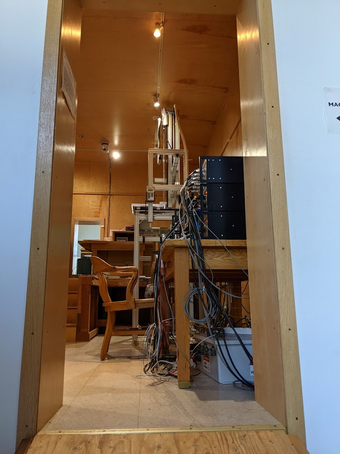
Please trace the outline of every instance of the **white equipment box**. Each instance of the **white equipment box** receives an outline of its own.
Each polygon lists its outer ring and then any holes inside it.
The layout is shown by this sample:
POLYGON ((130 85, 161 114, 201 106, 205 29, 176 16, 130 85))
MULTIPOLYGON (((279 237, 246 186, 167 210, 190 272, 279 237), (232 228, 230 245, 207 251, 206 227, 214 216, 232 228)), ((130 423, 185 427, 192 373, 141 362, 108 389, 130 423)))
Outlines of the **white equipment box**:
MULTIPOLYGON (((215 345, 216 355, 202 354, 201 361, 198 361, 197 366, 199 370, 221 384, 231 384, 237 380, 228 369, 224 362, 219 348, 216 344, 215 338, 207 338, 203 340, 206 336, 196 335, 195 337, 198 342, 202 341, 201 346, 209 351, 215 345)), ((248 357, 239 342, 232 328, 225 328, 225 337, 227 346, 231 357, 236 367, 244 379, 252 383, 254 382, 254 373, 253 366, 250 362, 248 357)), ((252 349, 251 328, 236 328, 236 330, 251 355, 252 353, 252 349)), ((220 338, 219 341, 223 355, 224 355, 230 365, 230 361, 223 338, 220 338)))

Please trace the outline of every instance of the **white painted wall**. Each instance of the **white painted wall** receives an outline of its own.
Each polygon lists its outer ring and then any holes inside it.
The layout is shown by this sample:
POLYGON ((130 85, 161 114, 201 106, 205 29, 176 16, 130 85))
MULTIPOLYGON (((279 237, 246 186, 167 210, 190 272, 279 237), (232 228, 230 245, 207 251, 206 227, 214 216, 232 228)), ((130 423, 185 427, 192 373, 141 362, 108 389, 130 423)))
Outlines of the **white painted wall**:
POLYGON ((0 233, 1 242, 0 289, 0 359, 1 363, 0 384, 0 454, 12 454, 15 450, 20 375, 28 267, 34 182, 42 66, 47 4, 47 0, 35 0, 31 2, 24 0, 12 0, 1 4, 0 25, 0 53, 1 57, 0 86, 0 209, 1 216, 0 233))
POLYGON ((340 248, 340 134, 328 134, 324 116, 324 87, 340 87, 340 31, 339 26, 340 0, 272 0, 274 21, 284 151, 293 270, 303 391, 307 438, 307 446, 311 454, 339 454, 340 450, 338 438, 340 423, 340 337, 338 323, 339 306, 340 248))

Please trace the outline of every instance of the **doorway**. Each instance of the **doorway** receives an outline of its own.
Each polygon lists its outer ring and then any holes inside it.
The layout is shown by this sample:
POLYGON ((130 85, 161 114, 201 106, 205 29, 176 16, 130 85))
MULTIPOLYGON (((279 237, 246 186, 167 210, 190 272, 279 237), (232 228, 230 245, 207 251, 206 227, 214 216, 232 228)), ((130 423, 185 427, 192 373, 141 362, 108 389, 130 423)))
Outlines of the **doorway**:
MULTIPOLYGON (((84 254, 82 254, 80 246, 78 242, 85 239, 90 240, 99 240, 103 237, 102 232, 102 227, 103 223, 99 220, 98 221, 92 220, 80 220, 74 219, 73 236, 72 261, 72 270, 71 275, 74 276, 80 274, 88 274, 83 271, 81 259, 84 258, 84 254)), ((86 267, 86 263, 82 264, 86 267)))
MULTIPOLYGON (((279 420, 303 439, 303 414, 298 360, 295 320, 294 298, 292 292, 291 268, 287 230, 288 223, 285 203, 282 210, 282 196, 285 202, 284 173, 282 158, 276 74, 272 69, 275 65, 275 55, 270 8, 263 9, 263 2, 241 1, 237 15, 241 90, 242 120, 242 135, 245 143, 244 154, 255 159, 246 161, 246 191, 262 203, 249 204, 247 211, 255 220, 264 219, 268 221, 261 232, 255 221, 252 227, 254 241, 252 245, 252 261, 250 265, 257 282, 253 292, 255 296, 254 301, 258 301, 258 313, 259 321, 271 303, 270 317, 272 322, 258 328, 263 332, 262 341, 258 343, 258 356, 263 367, 263 382, 262 391, 257 398, 260 404, 274 413, 279 413, 279 420), (274 367, 276 376, 271 378, 272 371, 267 363, 268 356, 278 361, 278 367, 274 367), (259 109, 262 115, 253 116, 254 103, 248 101, 252 99, 260 99, 259 109), (251 75, 255 67, 259 70, 260 78, 256 82, 251 75), (264 274, 263 269, 272 273, 270 277, 264 274), (267 115, 265 119, 263 113, 272 111, 271 116, 267 115), (259 175, 265 184, 259 184, 259 175), (279 273, 278 269, 285 269, 285 273, 279 273), (254 158, 260 150, 261 157, 254 158), (265 242, 257 241, 265 236, 265 242), (286 331, 288 325, 291 329, 287 335, 286 331), (272 337, 272 330, 276 330, 276 335, 272 337), (259 123, 255 125, 252 119, 256 119, 259 123), (263 40, 258 40, 260 32, 263 40), (271 286, 265 286, 270 280, 271 286), (267 64, 267 71, 262 71, 267 64), (278 199, 281 203, 276 205, 278 199)), ((46 375, 41 375, 44 365, 44 358, 40 355, 39 345, 46 343, 43 335, 37 342, 37 347, 31 351, 29 345, 25 346, 27 357, 36 357, 36 377, 40 377, 40 387, 28 377, 22 379, 22 389, 32 389, 34 401, 46 409, 46 414, 54 412, 58 404, 50 405, 49 400, 44 398, 44 382, 51 384, 50 371, 46 370, 46 375)), ((33 415, 30 425, 22 424, 29 411, 22 392, 19 416, 19 424, 22 434, 35 433, 41 422, 33 415)), ((57 30, 57 18, 61 18, 61 11, 54 1, 50 1, 49 19, 52 25, 51 30, 57 30)), ((41 311, 45 310, 45 322, 41 319, 41 325, 46 327, 46 293, 41 294, 41 311)), ((54 47, 56 60, 58 39, 54 36, 54 47)), ((52 258, 54 250, 47 247, 46 253, 52 258)), ((53 205, 49 216, 53 222, 53 205)), ((31 253, 30 267, 34 261, 34 257, 31 253)), ((30 330, 28 319, 25 332, 30 330)), ((46 226, 50 232, 53 223, 46 226)), ((54 59, 54 69, 58 65, 54 59)), ((56 71, 52 80, 56 81, 56 71)), ((56 385, 60 389, 60 379, 56 385)), ((30 301, 29 294, 27 303, 29 307, 30 301)))

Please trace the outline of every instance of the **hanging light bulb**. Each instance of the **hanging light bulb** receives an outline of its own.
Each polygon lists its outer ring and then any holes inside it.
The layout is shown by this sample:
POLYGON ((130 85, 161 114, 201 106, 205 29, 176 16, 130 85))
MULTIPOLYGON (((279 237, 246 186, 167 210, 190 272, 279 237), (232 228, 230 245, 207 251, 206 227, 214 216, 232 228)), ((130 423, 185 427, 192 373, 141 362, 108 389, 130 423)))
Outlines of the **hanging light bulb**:
POLYGON ((162 23, 156 22, 155 25, 156 28, 155 29, 154 33, 153 33, 156 38, 159 38, 161 35, 161 31, 163 27, 163 21, 162 23))
POLYGON ((159 96, 160 95, 156 95, 154 99, 154 107, 156 108, 160 107, 159 96))

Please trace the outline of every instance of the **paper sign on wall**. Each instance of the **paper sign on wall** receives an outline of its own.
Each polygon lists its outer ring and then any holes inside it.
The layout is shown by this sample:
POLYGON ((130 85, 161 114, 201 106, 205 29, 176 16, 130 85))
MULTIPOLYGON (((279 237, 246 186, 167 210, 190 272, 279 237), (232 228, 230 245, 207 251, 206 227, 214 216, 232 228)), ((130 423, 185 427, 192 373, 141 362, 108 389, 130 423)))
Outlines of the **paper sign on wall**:
POLYGON ((324 87, 325 107, 325 116, 327 129, 328 133, 333 134, 340 134, 340 88, 332 88, 324 87))

